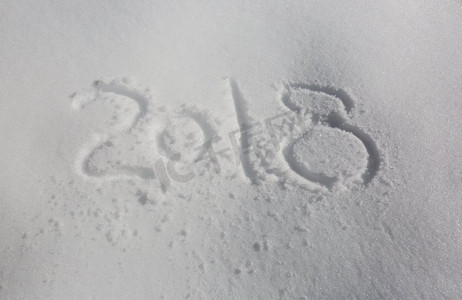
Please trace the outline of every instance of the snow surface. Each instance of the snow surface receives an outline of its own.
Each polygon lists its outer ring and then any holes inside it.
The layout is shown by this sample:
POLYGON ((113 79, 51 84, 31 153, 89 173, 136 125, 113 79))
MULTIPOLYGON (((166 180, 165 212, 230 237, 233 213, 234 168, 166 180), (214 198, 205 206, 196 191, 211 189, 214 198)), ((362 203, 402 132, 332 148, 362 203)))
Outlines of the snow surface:
POLYGON ((169 1, 2 1, 0 7, 0 299, 312 299, 323 298, 462 299, 462 2, 458 0, 370 1, 169 1))

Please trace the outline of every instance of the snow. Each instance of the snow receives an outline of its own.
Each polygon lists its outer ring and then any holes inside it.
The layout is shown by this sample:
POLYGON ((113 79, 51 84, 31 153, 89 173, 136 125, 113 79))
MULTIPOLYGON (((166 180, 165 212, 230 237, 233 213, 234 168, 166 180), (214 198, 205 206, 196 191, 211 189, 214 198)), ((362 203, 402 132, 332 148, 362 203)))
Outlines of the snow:
POLYGON ((160 3, 156 1, 41 2, 4 0, 0 8, 0 231, 0 299, 183 299, 451 298, 462 298, 462 158, 462 33, 462 2, 454 0, 378 1, 201 1, 160 3))

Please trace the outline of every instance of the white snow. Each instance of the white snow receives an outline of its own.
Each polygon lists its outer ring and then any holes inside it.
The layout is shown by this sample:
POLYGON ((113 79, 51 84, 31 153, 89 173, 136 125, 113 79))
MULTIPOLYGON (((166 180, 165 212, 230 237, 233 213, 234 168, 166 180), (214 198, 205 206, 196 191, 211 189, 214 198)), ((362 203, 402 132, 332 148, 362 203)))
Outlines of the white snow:
POLYGON ((4 0, 0 9, 0 299, 315 299, 322 298, 453 299, 462 298, 462 5, 459 0, 371 1, 170 1, 85 1, 73 2, 4 0))

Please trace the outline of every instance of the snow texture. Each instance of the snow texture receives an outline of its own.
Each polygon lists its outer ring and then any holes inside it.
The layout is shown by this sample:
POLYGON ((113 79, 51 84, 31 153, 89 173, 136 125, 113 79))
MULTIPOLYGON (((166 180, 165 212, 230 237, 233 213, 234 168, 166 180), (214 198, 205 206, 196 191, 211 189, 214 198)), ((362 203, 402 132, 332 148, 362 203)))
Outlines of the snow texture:
POLYGON ((374 1, 169 1, 83 1, 73 2, 4 0, 0 8, 0 204, 0 299, 421 299, 462 299, 462 33, 462 2, 456 0, 374 1))

